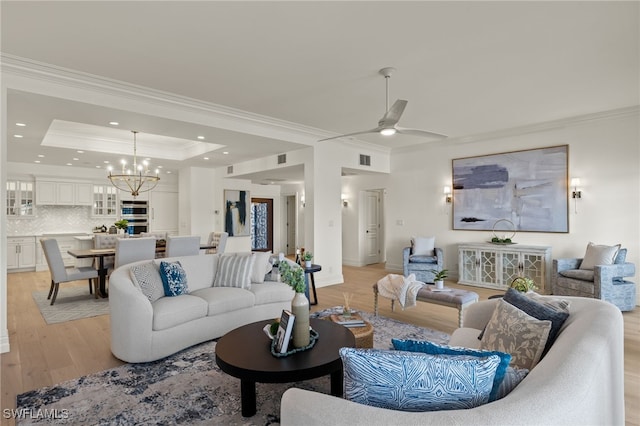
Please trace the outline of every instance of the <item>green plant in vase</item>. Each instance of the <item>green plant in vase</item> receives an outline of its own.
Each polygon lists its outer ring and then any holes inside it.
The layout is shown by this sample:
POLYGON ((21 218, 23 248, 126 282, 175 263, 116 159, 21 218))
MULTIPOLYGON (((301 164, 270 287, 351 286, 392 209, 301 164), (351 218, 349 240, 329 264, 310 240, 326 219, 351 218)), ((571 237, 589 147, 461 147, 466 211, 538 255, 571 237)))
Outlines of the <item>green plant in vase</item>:
POLYGON ((430 270, 434 275, 434 282, 437 289, 443 289, 444 287, 444 279, 447 278, 448 274, 448 270, 447 269, 443 269, 439 271, 434 269, 430 270))
POLYGON ((115 222, 114 225, 116 228, 121 230, 126 231, 128 227, 128 220, 126 219, 122 219, 120 220, 115 222))
POLYGON ((309 301, 305 295, 306 285, 304 270, 296 264, 294 268, 285 260, 279 264, 279 271, 281 275, 282 281, 292 287, 295 292, 291 305, 291 311, 295 316, 293 328, 293 345, 297 348, 301 348, 309 345, 310 340, 309 323, 309 301))
POLYGON ((306 284, 304 275, 304 271, 299 267, 292 268, 290 264, 286 261, 284 261, 279 263, 279 267, 278 267, 281 277, 282 281, 291 286, 296 293, 304 293, 306 289, 306 284))
POLYGON ((520 292, 524 292, 524 293, 537 290, 538 288, 534 281, 530 278, 526 277, 516 277, 511 283, 510 287, 520 292))

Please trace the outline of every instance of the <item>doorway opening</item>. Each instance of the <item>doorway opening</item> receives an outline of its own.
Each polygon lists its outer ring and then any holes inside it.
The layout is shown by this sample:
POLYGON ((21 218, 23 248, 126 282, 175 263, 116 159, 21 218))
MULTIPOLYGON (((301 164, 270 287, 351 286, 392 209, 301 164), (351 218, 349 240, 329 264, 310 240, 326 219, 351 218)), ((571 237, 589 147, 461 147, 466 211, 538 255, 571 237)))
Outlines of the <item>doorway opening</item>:
POLYGON ((273 251, 273 199, 259 198, 251 198, 251 243, 252 251, 273 251))
POLYGON ((286 239, 285 256, 291 256, 295 254, 297 245, 296 240, 297 219, 296 210, 296 195, 288 195, 286 198, 286 239))

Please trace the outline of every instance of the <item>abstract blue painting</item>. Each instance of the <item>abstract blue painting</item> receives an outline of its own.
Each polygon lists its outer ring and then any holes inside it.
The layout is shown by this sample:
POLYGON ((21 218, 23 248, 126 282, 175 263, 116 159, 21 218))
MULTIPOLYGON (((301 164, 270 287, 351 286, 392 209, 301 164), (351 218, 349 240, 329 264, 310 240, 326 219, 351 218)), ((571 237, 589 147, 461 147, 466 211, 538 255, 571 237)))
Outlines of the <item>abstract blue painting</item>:
MULTIPOLYGON (((453 230, 492 230, 495 223, 501 219, 507 219, 515 225, 516 231, 546 232, 568 232, 568 145, 535 149, 456 159, 452 161, 453 177, 453 230)), ((495 230, 511 230, 498 228, 495 230)))

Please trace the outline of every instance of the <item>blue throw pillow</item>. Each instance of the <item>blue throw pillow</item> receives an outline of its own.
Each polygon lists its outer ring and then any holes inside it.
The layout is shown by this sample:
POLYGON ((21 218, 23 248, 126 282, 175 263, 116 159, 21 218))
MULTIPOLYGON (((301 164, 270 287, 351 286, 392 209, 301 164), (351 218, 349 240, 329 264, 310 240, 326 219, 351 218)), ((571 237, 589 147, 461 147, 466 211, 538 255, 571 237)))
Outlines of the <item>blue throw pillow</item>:
POLYGON ((171 262, 161 261, 160 266, 160 274, 164 288, 165 296, 176 296, 188 293, 187 276, 179 261, 171 262))
POLYGON ((529 315, 539 320, 547 320, 551 321, 551 327, 544 350, 543 349, 542 358, 546 354, 556 339, 561 327, 569 316, 568 312, 556 309, 538 302, 528 297, 524 294, 513 289, 509 288, 502 299, 529 315))
POLYGON ((341 348, 339 352, 344 366, 344 383, 346 399, 359 403, 384 408, 416 412, 473 408, 488 403, 496 370, 501 360, 496 354, 485 357, 440 355, 371 349, 341 348))
POLYGON ((500 363, 496 371, 489 399, 490 402, 498 399, 499 389, 504 378, 511 359, 511 355, 507 353, 496 351, 486 351, 464 348, 458 348, 445 345, 439 345, 428 341, 412 340, 413 339, 402 340, 393 338, 392 342, 394 349, 411 352, 417 352, 435 355, 460 355, 482 357, 486 357, 490 355, 497 355, 500 359, 500 363))

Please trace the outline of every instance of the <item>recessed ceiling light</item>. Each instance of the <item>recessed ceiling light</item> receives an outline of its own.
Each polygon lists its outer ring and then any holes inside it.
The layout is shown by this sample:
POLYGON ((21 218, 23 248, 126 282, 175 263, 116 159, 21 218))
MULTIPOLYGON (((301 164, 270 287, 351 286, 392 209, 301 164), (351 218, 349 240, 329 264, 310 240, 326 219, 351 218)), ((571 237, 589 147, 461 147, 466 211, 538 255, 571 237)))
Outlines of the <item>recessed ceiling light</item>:
POLYGON ((102 162, 105 164, 109 164, 109 162, 110 161, 106 160, 102 162))
POLYGON ((205 157, 202 159, 206 160, 209 160, 209 157, 205 157))
POLYGON ((79 158, 74 157, 73 160, 74 161, 79 161, 79 158))
POLYGON ((15 122, 15 125, 20 127, 24 127, 27 125, 24 123, 17 122, 16 124, 15 122))
POLYGON ((15 137, 13 138, 23 138, 23 135, 17 134, 12 135, 15 137))
POLYGON ((205 138, 204 136, 197 136, 197 139, 202 140, 206 139, 205 138))
POLYGON ((33 162, 37 163, 41 163, 41 161, 40 160, 36 160, 33 162))
POLYGON ((158 165, 157 168, 161 169, 164 167, 162 165, 158 165))
POLYGON ((168 174, 169 174, 173 173, 170 171, 165 172, 168 174))
POLYGON ((222 152, 224 155, 228 155, 230 153, 228 151, 224 151, 222 152))
POLYGON ((40 158, 44 158, 45 156, 42 154, 41 154, 36 155, 40 158))
POLYGON ((67 166, 72 166, 72 163, 66 163, 67 166))
POLYGON ((76 152, 81 154, 85 152, 82 150, 76 150, 78 151, 76 152))
POLYGON ((101 168, 101 166, 99 165, 94 166, 97 168, 101 168))
POLYGON ((114 126, 118 126, 119 124, 119 122, 115 121, 110 121, 109 124, 114 126))

